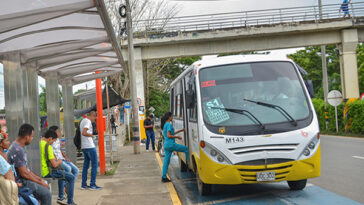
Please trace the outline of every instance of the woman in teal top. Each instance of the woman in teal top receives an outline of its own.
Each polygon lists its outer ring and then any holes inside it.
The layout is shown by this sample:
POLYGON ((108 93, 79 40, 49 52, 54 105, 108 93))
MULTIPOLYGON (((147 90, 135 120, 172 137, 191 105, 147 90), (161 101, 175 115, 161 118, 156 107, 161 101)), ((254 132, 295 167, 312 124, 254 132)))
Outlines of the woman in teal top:
POLYGON ((162 181, 163 182, 170 182, 170 181, 167 177, 168 166, 169 166, 171 156, 174 151, 181 152, 185 152, 186 156, 186 160, 189 161, 189 158, 188 149, 186 146, 178 144, 175 141, 176 137, 178 139, 182 139, 182 137, 174 135, 185 131, 185 129, 181 129, 181 130, 175 132, 174 128, 172 124, 173 116, 171 112, 166 112, 168 113, 165 113, 161 120, 161 126, 163 129, 164 144, 165 156, 163 164, 162 181))

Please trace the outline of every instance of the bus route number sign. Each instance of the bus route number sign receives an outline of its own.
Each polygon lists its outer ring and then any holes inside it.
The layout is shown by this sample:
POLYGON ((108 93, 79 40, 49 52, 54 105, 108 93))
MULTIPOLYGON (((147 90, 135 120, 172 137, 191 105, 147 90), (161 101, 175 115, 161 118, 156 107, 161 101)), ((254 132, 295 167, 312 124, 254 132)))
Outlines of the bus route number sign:
POLYGON ((236 143, 240 143, 244 142, 244 138, 242 137, 228 137, 224 140, 226 140, 226 144, 236 143))

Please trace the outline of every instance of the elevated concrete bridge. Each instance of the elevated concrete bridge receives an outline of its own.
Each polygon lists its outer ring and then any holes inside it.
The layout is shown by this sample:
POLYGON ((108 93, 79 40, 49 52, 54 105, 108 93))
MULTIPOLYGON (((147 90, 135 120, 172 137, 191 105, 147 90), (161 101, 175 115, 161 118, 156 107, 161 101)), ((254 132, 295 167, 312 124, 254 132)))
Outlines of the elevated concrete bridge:
MULTIPOLYGON (((303 7, 233 13, 225 14, 205 15, 175 18, 170 20, 159 19, 154 22, 150 20, 135 22, 135 32, 134 40, 136 56, 139 61, 139 76, 142 76, 141 66, 143 60, 155 59, 172 57, 195 56, 215 54, 225 54, 249 51, 257 51, 323 45, 336 44, 340 51, 341 73, 343 92, 345 98, 358 98, 359 94, 356 52, 357 44, 364 41, 364 2, 351 3, 351 18, 343 18, 342 14, 338 12, 339 4, 324 5, 321 20, 318 7, 303 7)), ((122 40, 122 48, 126 56, 127 42, 122 40)), ((139 87, 138 91, 143 88, 139 87)))

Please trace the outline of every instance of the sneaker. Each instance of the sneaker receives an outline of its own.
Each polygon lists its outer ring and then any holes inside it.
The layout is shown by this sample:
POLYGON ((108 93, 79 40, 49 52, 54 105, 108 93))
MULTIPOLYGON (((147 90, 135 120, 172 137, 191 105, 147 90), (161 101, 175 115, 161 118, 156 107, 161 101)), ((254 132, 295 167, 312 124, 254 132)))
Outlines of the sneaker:
POLYGON ((89 190, 100 190, 103 188, 96 185, 93 186, 91 186, 90 185, 89 190))
POLYGON ((163 178, 163 176, 161 180, 163 183, 171 182, 171 180, 167 178, 163 178))
POLYGON ((91 188, 89 187, 91 186, 86 186, 88 185, 84 186, 80 186, 82 187, 79 189, 84 190, 91 188))
POLYGON ((57 199, 57 203, 63 205, 67 205, 67 201, 66 198, 61 198, 63 199, 59 198, 57 199))
POLYGON ((146 150, 146 152, 149 152, 149 150, 146 150))

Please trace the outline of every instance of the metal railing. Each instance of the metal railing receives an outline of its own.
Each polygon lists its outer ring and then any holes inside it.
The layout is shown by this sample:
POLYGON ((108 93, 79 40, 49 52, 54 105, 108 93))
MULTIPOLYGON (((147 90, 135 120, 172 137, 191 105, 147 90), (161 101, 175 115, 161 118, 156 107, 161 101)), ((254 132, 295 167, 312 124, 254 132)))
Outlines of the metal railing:
MULTIPOLYGON (((294 7, 277 9, 259 10, 239 12, 224 13, 204 15, 186 16, 170 18, 171 19, 151 19, 141 20, 133 22, 133 29, 136 34, 144 35, 153 34, 175 32, 184 32, 208 30, 225 29, 229 28, 246 27, 281 24, 284 23, 292 23, 312 21, 317 22, 321 20, 342 19, 345 13, 339 11, 341 4, 329 4, 322 6, 322 14, 320 14, 319 6, 294 7)), ((353 18, 364 16, 364 2, 349 3, 349 11, 352 19, 353 18)))

